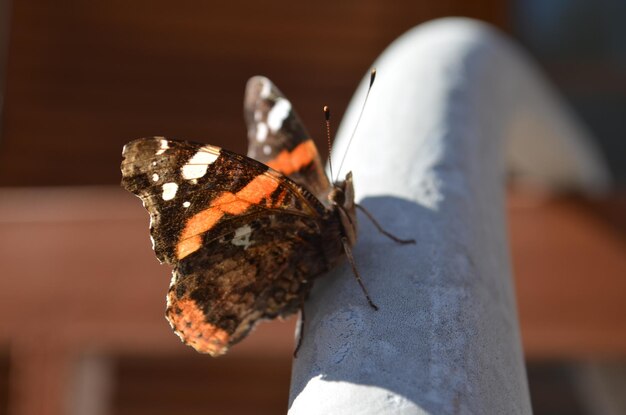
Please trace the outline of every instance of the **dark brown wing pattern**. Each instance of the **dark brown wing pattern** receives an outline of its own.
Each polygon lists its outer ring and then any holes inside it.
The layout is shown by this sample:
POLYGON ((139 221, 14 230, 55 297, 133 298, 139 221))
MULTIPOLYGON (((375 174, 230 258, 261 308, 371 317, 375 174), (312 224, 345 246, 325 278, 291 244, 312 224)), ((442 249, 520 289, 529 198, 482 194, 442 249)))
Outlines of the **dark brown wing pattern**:
POLYGON ((201 352, 217 355, 224 353, 229 346, 243 338, 258 320, 294 313, 310 288, 309 280, 327 269, 341 247, 322 243, 322 228, 328 229, 328 212, 314 196, 281 174, 252 159, 211 146, 156 137, 136 140, 124 146, 122 167, 123 185, 142 199, 151 216, 151 233, 157 258, 174 265, 173 279, 168 294, 167 318, 181 339, 201 352))
POLYGON ((189 142, 169 140, 161 137, 155 137, 136 140, 127 144, 123 150, 122 175, 122 185, 128 190, 140 197, 150 214, 151 222, 150 228, 156 254, 160 261, 173 264, 199 248, 200 239, 206 232, 208 238, 212 240, 218 230, 231 227, 227 224, 235 218, 240 219, 266 211, 278 211, 283 213, 320 218, 325 214, 325 209, 316 198, 279 173, 252 159, 213 146, 189 142))
POLYGON ((289 177, 295 182, 309 190, 325 203, 327 195, 330 190, 330 184, 323 167, 317 148, 298 117, 291 104, 271 81, 265 77, 257 76, 250 79, 247 84, 244 105, 244 116, 247 124, 249 145, 248 150, 248 156, 258 160, 289 177))

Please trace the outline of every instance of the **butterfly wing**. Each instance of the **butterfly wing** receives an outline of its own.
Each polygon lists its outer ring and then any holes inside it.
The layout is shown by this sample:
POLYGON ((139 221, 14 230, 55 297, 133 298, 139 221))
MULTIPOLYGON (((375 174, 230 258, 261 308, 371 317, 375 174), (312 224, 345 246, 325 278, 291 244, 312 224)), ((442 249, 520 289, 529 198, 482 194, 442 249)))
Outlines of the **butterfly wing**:
POLYGON ((326 196, 330 190, 330 183, 325 174, 317 148, 298 117, 291 104, 268 78, 257 76, 250 79, 247 83, 244 104, 244 116, 247 124, 249 141, 248 156, 264 163, 287 176, 300 185, 308 189, 321 200, 326 200, 326 196))
POLYGON ((269 214, 233 223, 235 230, 211 241, 205 241, 202 248, 191 257, 183 259, 176 265, 167 299, 166 315, 172 327, 184 343, 194 347, 197 351, 215 356, 225 353, 229 347, 244 338, 257 322, 279 316, 286 316, 297 311, 310 290, 313 277, 326 271, 329 267, 321 250, 324 245, 316 222, 307 217, 281 214, 269 214))
POLYGON ((128 190, 141 198, 152 219, 150 228, 156 254, 161 262, 174 263, 198 249, 204 237, 213 238, 215 234, 231 227, 230 222, 235 218, 242 218, 268 211, 278 211, 282 213, 318 218, 324 215, 324 208, 316 198, 279 173, 256 161, 214 146, 155 137, 132 141, 123 148, 122 185, 128 190))
POLYGON ((216 355, 224 353, 229 346, 243 338, 258 320, 292 313, 308 292, 310 278, 328 269, 329 261, 325 258, 339 256, 340 247, 322 243, 322 227, 329 228, 325 221, 326 210, 315 197, 281 174, 252 159, 212 146, 155 137, 136 140, 126 145, 123 152, 122 170, 124 187, 141 198, 152 219, 150 229, 155 252, 160 261, 174 265, 166 316, 181 339, 199 351, 216 355))

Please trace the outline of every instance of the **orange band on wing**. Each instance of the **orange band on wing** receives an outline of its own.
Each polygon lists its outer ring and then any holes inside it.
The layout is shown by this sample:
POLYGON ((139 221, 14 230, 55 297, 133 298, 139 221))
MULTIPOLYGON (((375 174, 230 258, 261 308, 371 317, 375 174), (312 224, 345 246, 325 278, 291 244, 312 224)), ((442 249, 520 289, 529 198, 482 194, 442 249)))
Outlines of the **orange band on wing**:
POLYGON ((312 140, 310 139, 301 143, 290 152, 286 150, 281 151, 274 159, 266 163, 270 167, 286 175, 289 175, 300 170, 315 160, 318 156, 317 150, 312 140))
MULTIPOLYGON (((241 198, 240 198, 238 194, 234 194, 230 192, 225 192, 211 203, 211 207, 207 210, 212 210, 219 211, 223 216, 223 213, 238 214, 242 213, 250 206, 250 202, 241 198)), ((206 223, 207 226, 204 231, 209 229, 214 225, 211 223, 206 223)))
MULTIPOLYGON (((271 195, 276 190, 279 185, 278 180, 269 176, 269 175, 264 174, 256 177, 235 195, 235 196, 241 203, 222 204, 219 208, 226 213, 235 214, 243 213, 251 204, 258 204, 265 198, 271 195)), ((218 201, 211 204, 216 205, 218 201)))
POLYGON ((194 252, 200 248, 202 243, 202 239, 199 234, 187 238, 180 241, 177 246, 177 257, 179 260, 194 252))
POLYGON ((167 313, 167 317, 176 332, 184 343, 189 345, 199 352, 217 356, 224 354, 228 348, 229 335, 226 331, 206 322, 204 314, 194 301, 190 299, 183 299, 179 300, 172 300, 172 306, 167 313))
POLYGON ((210 207, 196 214, 188 219, 180 236, 177 246, 177 258, 181 259, 199 249, 202 243, 201 234, 211 229, 226 213, 234 215, 240 214, 246 211, 251 205, 260 203, 264 198, 268 197, 276 190, 279 185, 278 180, 265 174, 256 177, 242 189, 236 193, 224 192, 211 203, 210 207))

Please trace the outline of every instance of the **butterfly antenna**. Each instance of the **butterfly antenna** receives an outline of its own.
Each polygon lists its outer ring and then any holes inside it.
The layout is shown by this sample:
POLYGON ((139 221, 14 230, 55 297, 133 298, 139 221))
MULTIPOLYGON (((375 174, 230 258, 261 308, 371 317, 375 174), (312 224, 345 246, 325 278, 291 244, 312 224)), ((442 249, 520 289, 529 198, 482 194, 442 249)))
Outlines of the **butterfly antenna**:
POLYGON ((377 69, 373 68, 370 73, 370 80, 369 85, 364 102, 363 103, 360 113, 353 131, 345 151, 343 157, 339 166, 338 174, 338 178, 345 160, 348 153, 349 148, 354 137, 361 119, 373 84, 376 76, 376 70, 377 69))
POLYGON ((331 151, 332 147, 331 144, 330 121, 330 110, 328 106, 324 106, 323 109, 325 117, 326 132, 328 145, 328 161, 330 173, 331 182, 335 181, 334 180, 333 177, 334 177, 333 173, 332 164, 331 151))

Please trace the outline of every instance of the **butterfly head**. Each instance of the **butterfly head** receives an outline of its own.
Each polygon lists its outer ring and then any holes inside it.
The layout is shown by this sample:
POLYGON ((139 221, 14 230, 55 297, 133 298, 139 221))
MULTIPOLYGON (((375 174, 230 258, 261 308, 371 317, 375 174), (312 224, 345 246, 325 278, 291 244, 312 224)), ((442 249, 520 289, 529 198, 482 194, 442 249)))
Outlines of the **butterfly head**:
POLYGON ((333 183, 333 187, 328 196, 330 203, 335 209, 339 217, 343 232, 351 246, 355 244, 357 233, 356 208, 354 200, 354 191, 352 173, 348 172, 344 181, 338 181, 333 183))

